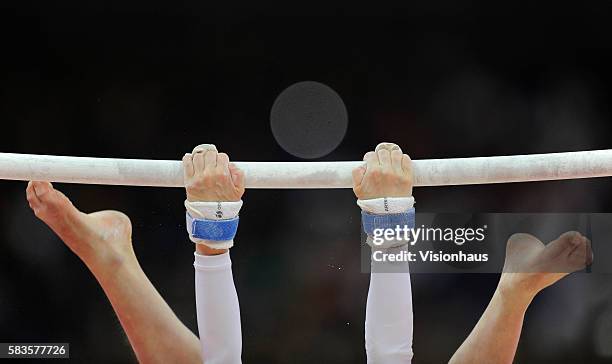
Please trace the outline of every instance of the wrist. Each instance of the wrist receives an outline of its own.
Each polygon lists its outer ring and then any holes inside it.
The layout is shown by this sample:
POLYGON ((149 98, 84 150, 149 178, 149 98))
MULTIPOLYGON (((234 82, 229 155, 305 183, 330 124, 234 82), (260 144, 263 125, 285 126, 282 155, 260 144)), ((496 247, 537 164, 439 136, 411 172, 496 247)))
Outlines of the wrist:
POLYGON ((227 250, 229 249, 214 249, 207 246, 203 244, 196 244, 196 248, 195 250, 198 254, 202 255, 211 256, 223 254, 229 251, 227 250))
POLYGON ((188 194, 186 196, 186 200, 190 202, 214 202, 212 199, 199 196, 196 196, 188 194))
POLYGON ((357 202, 358 206, 365 212, 372 214, 381 214, 379 215, 404 213, 413 209, 415 202, 414 198, 410 196, 411 197, 385 197, 369 199, 359 199, 357 202))
POLYGON ((358 200, 357 203, 362 210, 361 217, 363 231, 367 234, 366 244, 378 249, 387 249, 406 245, 410 241, 402 239, 399 235, 390 237, 385 234, 390 230, 397 231, 414 228, 415 224, 415 211, 413 207, 414 200, 410 198, 378 198, 380 199, 362 200, 358 200), (381 235, 381 231, 386 233, 381 235))
POLYGON ((186 193, 186 200, 190 202, 236 202, 241 201, 241 196, 230 196, 226 193, 222 193, 218 195, 216 194, 212 196, 205 194, 200 194, 186 193))
POLYGON ((218 201, 214 202, 210 201, 192 201, 186 200, 184 204, 186 210, 193 218, 197 218, 211 220, 221 220, 232 219, 237 217, 243 204, 242 200, 234 201, 218 201))
POLYGON ((185 201, 187 230, 191 241, 196 243, 196 252, 205 255, 215 255, 222 254, 232 247, 238 224, 238 215, 243 203, 241 200, 230 202, 195 202, 185 201))

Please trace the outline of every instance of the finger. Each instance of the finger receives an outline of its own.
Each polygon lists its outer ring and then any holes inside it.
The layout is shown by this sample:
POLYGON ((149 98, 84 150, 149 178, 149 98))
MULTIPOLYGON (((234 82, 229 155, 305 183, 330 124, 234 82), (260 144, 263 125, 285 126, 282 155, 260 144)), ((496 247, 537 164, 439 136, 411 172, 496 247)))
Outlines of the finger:
POLYGON ((204 173, 207 174, 211 174, 215 171, 217 164, 217 158, 218 154, 216 150, 209 150, 205 152, 204 157, 204 173))
POLYGON ((399 150, 395 150, 391 151, 391 164, 394 171, 398 174, 402 174, 403 171, 402 166, 402 161, 403 155, 401 151, 399 150))
POLYGON ((192 153, 194 156, 194 160, 195 174, 203 174, 205 167, 205 161, 204 156, 208 150, 212 150, 217 151, 216 145, 211 144, 200 144, 193 149, 192 153), (199 153, 200 156, 196 158, 199 153))
POLYGON ((193 159, 192 157, 194 169, 194 175, 200 175, 204 173, 205 164, 204 159, 204 151, 200 150, 197 150, 193 155, 193 159))
POLYGON ((363 158, 363 162, 364 160, 366 163, 371 161, 374 158, 378 159, 377 158, 377 157, 373 151, 370 151, 366 153, 363 158))
POLYGON ((198 152, 202 152, 204 153, 209 150, 212 150, 217 151, 217 149, 215 145, 213 144, 200 144, 193 149, 192 154, 194 154, 198 152))
POLYGON ((233 164, 234 163, 230 163, 229 166, 230 175, 232 179, 232 181, 235 187, 239 189, 244 189, 245 185, 245 179, 244 172, 233 164))
POLYGON ((403 154, 401 163, 403 172, 412 173, 412 163, 411 159, 407 154, 403 154))
POLYGON ((216 166, 216 171, 218 174, 229 175, 229 156, 225 153, 218 153, 217 157, 216 166))
POLYGON ((401 153, 402 151, 401 149, 397 144, 393 143, 385 142, 381 142, 376 146, 375 151, 376 152, 383 149, 387 150, 390 152, 394 150, 399 150, 401 153))
POLYGON ((194 176, 195 173, 192 154, 188 153, 183 156, 182 162, 183 164, 184 180, 186 181, 194 176))
POLYGON ((389 171, 392 169, 390 152, 386 149, 382 149, 377 152, 377 153, 380 164, 383 171, 389 171))
POLYGON ((376 170, 380 170, 380 165, 378 157, 376 153, 372 151, 365 153, 363 160, 366 162, 366 173, 370 173, 376 170))
POLYGON ((365 175, 366 171, 366 167, 364 166, 360 166, 352 170, 353 186, 354 187, 361 185, 363 178, 365 175))

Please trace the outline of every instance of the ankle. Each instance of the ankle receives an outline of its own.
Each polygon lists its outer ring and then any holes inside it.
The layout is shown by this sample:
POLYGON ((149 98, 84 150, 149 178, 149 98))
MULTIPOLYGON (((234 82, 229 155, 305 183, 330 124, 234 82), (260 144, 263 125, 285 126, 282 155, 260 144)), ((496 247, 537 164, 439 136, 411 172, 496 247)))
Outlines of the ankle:
POLYGON ((505 302, 510 302, 514 304, 524 305, 526 306, 530 304, 530 303, 540 290, 528 279, 524 276, 531 273, 502 273, 496 292, 505 302))
POLYGON ((111 247, 79 256, 93 274, 105 274, 109 271, 111 273, 121 268, 138 264, 135 254, 130 245, 129 248, 124 251, 119 251, 111 247))

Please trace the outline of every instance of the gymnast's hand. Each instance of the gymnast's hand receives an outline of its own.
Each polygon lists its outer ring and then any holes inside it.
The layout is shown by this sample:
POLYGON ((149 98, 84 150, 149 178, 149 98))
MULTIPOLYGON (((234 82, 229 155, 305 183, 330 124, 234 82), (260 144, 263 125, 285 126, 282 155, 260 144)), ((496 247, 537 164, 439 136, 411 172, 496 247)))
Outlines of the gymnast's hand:
POLYGON ((240 201, 245 191, 244 182, 244 176, 243 172, 230 162, 227 154, 218 152, 215 146, 205 144, 195 148, 191 154, 187 154, 183 157, 184 175, 184 180, 187 196, 187 200, 191 202, 211 202, 240 201))
MULTIPOLYGON (((195 147, 191 154, 187 154, 183 157, 184 175, 184 180, 188 202, 229 202, 240 201, 245 191, 244 182, 244 176, 243 172, 230 162, 227 154, 223 153, 219 153, 214 145, 206 144, 195 147)), ((199 254, 208 255, 215 255, 227 253, 227 249, 214 249, 202 244, 196 244, 196 250, 199 254)))
POLYGON ((593 256, 590 240, 576 231, 571 231, 562 234, 556 239, 546 245, 532 235, 521 233, 512 235, 508 240, 503 274, 500 280, 499 289, 514 296, 523 296, 530 300, 541 290, 553 284, 570 273, 583 269, 593 261, 593 256))
POLYGON ((27 199, 35 215, 52 229, 76 255, 80 257, 89 268, 93 270, 99 267, 110 267, 115 263, 120 263, 126 258, 135 258, 131 242, 132 227, 129 218, 125 215, 117 211, 103 211, 86 214, 79 211, 64 194, 54 189, 50 182, 29 182, 26 191, 27 199))
POLYGON ((396 144, 390 143, 381 143, 376 148, 376 150, 366 153, 363 159, 366 164, 353 170, 353 190, 358 199, 362 200, 389 197, 410 197, 412 194, 413 180, 411 160, 409 156, 402 153, 401 149, 396 144))

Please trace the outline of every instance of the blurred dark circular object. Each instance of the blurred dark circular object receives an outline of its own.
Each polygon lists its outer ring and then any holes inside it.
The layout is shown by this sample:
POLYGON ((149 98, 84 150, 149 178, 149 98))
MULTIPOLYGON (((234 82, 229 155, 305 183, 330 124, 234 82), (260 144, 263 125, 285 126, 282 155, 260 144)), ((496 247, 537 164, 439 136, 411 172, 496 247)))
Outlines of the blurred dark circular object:
POLYGON ((276 99, 271 109, 270 120, 272 132, 278 144, 286 151, 295 156, 306 159, 318 158, 326 155, 333 151, 342 141, 346 132, 348 124, 348 114, 344 103, 339 95, 331 88, 321 83, 312 81, 303 81, 292 85, 285 89, 276 99))

